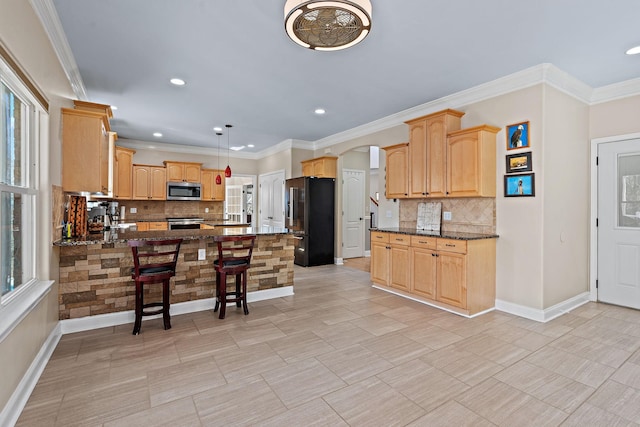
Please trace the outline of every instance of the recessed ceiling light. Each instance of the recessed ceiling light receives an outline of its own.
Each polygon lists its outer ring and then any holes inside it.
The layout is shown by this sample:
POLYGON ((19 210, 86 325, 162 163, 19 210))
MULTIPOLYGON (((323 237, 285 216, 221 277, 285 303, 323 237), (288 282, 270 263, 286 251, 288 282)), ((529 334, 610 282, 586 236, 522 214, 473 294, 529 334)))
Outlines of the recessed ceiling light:
POLYGON ((220 127, 214 127, 213 130, 217 132, 221 132, 222 130, 222 128, 220 127))
POLYGON ((640 46, 635 46, 635 47, 628 49, 626 52, 627 55, 631 55, 640 54, 640 46))
POLYGON ((113 105, 111 105, 111 109, 113 110, 117 110, 119 108, 117 106, 113 105))
POLYGON ((253 144, 248 144, 247 147, 249 148, 253 148, 256 146, 253 144))
POLYGON ((245 148, 244 144, 243 146, 234 146, 230 147, 230 150, 235 151, 239 151, 245 148))
POLYGON ((163 136, 163 134, 159 132, 155 132, 154 134, 153 132, 153 136, 159 138, 163 136))
POLYGON ((179 78, 173 78, 169 81, 173 84, 178 86, 182 86, 186 84, 187 83, 183 80, 179 78))
POLYGON ((325 114, 325 109, 321 108, 316 108, 314 112, 319 115, 325 114))

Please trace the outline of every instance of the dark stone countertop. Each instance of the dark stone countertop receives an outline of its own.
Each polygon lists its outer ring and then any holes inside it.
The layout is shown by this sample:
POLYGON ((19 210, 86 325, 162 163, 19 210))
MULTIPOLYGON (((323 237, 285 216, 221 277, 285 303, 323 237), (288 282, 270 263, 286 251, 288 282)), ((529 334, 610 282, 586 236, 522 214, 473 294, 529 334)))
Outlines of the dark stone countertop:
POLYGON ((463 232, 439 231, 441 232, 436 231, 422 230, 407 228, 391 227, 393 228, 371 228, 370 231, 384 232, 421 236, 426 236, 462 240, 475 240, 496 238, 500 237, 496 234, 487 234, 463 232))
POLYGON ((98 244, 125 243, 129 240, 152 239, 159 239, 182 238, 186 240, 197 240, 211 238, 218 235, 238 235, 255 234, 259 236, 264 235, 281 235, 292 234, 288 229, 277 227, 236 227, 224 228, 223 227, 212 229, 193 229, 171 230, 138 231, 135 229, 117 229, 95 234, 89 234, 84 237, 58 240, 52 244, 55 246, 72 246, 98 244))

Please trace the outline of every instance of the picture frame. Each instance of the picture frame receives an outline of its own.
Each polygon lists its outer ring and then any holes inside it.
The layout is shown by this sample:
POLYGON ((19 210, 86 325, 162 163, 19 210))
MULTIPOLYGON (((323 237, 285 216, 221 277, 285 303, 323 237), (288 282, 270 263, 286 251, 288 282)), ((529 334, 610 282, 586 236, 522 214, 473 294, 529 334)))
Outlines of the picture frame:
POLYGON ((526 173, 528 174, 506 175, 504 177, 504 197, 531 197, 535 196, 535 173, 526 173))
POLYGON ((516 154, 506 155, 506 173, 508 174, 525 172, 532 171, 532 152, 530 151, 528 152, 518 153, 516 154))
POLYGON ((506 128, 506 149, 510 150, 526 148, 530 148, 530 132, 529 121, 524 121, 526 122, 522 122, 509 125, 506 128))

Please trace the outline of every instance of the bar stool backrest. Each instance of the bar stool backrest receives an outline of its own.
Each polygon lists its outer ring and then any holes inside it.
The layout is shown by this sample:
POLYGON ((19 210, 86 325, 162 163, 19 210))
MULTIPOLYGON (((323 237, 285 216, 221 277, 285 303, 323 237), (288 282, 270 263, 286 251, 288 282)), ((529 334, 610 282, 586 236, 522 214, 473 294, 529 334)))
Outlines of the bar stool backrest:
POLYGON ((180 246, 183 240, 181 239, 169 239, 165 240, 129 240, 128 244, 132 249, 134 265, 132 269, 132 277, 137 278, 141 278, 148 275, 158 279, 158 276, 167 274, 174 275, 176 267, 180 246))
POLYGON ((227 236, 215 236, 213 240, 217 243, 218 255, 215 266, 217 268, 233 267, 244 266, 249 267, 256 236, 257 235, 231 235, 227 236))

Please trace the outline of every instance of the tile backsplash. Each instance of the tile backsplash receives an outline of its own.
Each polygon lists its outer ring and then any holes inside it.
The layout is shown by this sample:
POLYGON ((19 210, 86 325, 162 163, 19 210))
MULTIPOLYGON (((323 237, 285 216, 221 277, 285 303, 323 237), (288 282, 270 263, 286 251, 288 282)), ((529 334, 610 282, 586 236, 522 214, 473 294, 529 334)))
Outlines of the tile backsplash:
POLYGON ((399 200, 399 226, 402 228, 416 228, 417 224, 418 204, 422 202, 442 202, 442 212, 451 212, 452 217, 451 221, 442 221, 441 226, 442 231, 482 233, 495 234, 496 230, 496 207, 495 198, 445 198, 441 199, 403 199, 399 200))
POLYGON ((134 222, 137 220, 163 221, 170 217, 200 217, 206 220, 219 220, 223 219, 224 202, 200 201, 161 201, 119 200, 119 207, 125 206, 125 215, 124 222, 134 222), (137 212, 133 213, 130 212, 131 208, 136 208, 137 212))

